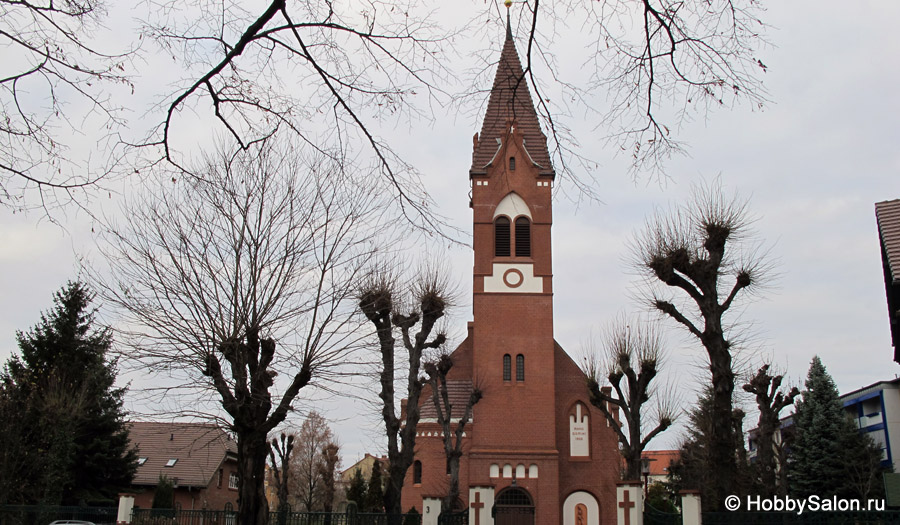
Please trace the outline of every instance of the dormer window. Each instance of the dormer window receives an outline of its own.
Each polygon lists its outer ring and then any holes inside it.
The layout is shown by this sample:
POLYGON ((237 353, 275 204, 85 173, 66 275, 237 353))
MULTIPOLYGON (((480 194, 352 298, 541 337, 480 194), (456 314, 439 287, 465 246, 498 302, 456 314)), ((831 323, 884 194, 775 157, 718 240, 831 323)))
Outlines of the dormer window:
POLYGON ((518 257, 531 257, 530 227, 530 220, 522 215, 515 220, 515 255, 518 257))
POLYGON ((496 218, 494 225, 495 227, 495 257, 509 257, 511 254, 511 240, 510 221, 506 216, 501 216, 496 218))

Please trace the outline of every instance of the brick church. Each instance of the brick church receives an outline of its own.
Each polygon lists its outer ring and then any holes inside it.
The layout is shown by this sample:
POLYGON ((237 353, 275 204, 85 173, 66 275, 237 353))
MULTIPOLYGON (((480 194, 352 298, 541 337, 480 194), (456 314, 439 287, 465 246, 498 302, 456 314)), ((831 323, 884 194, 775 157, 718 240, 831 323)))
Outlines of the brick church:
MULTIPOLYGON (((473 321, 469 322, 467 337, 451 355, 454 365, 448 377, 455 427, 474 383, 484 392, 465 431, 460 469, 460 504, 469 510, 470 525, 535 524, 590 525, 616 523, 616 487, 621 467, 616 438, 601 412, 590 405, 584 373, 554 339, 551 236, 554 169, 509 28, 507 34, 480 135, 475 136, 470 174, 474 248, 473 297, 473 321)), ((443 498, 449 486, 440 428, 429 392, 423 392, 416 442, 416 459, 404 483, 402 508, 414 507, 426 514, 440 511, 433 498, 443 498)))

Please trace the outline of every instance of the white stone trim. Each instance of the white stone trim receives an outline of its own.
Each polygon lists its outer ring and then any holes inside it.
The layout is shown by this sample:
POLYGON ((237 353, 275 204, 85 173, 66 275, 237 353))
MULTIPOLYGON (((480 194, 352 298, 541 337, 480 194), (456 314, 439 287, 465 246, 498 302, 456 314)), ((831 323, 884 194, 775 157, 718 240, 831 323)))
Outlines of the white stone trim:
POLYGON ((509 217, 512 221, 519 216, 524 216, 532 220, 530 209, 525 201, 516 192, 510 192, 497 205, 493 218, 494 219, 501 215, 509 217))
POLYGON ((492 275, 484 277, 484 291, 490 293, 504 292, 521 293, 543 293, 543 279, 534 276, 534 271, 533 264, 529 263, 494 263, 492 269, 492 275), (512 274, 521 274, 521 280, 518 275, 512 274), (506 275, 509 271, 510 275, 506 275))
MULTIPOLYGON (((599 525, 600 521, 599 509, 599 505, 593 495, 584 491, 576 491, 569 495, 566 499, 563 505, 563 514, 562 525, 577 525, 576 516, 577 506, 580 504, 586 508, 586 515, 584 523, 587 525, 599 525)), ((618 522, 623 524, 623 521, 618 522)))

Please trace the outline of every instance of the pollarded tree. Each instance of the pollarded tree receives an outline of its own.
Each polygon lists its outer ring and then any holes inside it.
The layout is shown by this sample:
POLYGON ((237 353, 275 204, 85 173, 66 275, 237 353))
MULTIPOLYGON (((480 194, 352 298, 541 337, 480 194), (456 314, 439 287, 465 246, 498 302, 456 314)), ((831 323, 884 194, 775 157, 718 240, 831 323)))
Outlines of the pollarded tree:
MULTIPOLYGON (((290 473, 290 463, 294 447, 295 436, 292 434, 281 433, 280 440, 272 439, 269 448, 269 457, 271 465, 270 471, 274 479, 274 484, 278 500, 277 510, 282 513, 288 509, 289 487, 291 478, 290 473)), ((278 520, 281 521, 281 515, 278 520)))
POLYGON ((183 378, 187 395, 217 399, 217 409, 237 438, 239 485, 239 524, 265 523, 268 511, 264 488, 264 473, 268 450, 267 435, 284 420, 301 390, 317 379, 323 380, 358 340, 352 318, 352 300, 361 264, 374 249, 370 240, 380 221, 382 209, 374 191, 350 178, 343 166, 302 157, 302 152, 271 139, 251 145, 237 154, 209 160, 202 178, 185 177, 164 186, 159 192, 140 195, 124 210, 122 222, 105 231, 108 278, 99 278, 108 301, 123 313, 129 362, 145 371, 183 378))
POLYGON ((624 480, 637 480, 641 479, 642 453, 652 439, 669 427, 675 419, 673 407, 675 401, 665 393, 658 400, 652 429, 645 428, 647 419, 643 412, 646 404, 654 395, 656 390, 651 384, 656 376, 663 359, 663 342, 659 331, 652 325, 636 318, 630 323, 621 318, 610 326, 605 335, 606 358, 601 361, 592 353, 585 365, 592 405, 600 409, 618 436, 620 451, 625 461, 624 480), (607 381, 617 395, 612 397, 610 389, 601 387, 601 381, 607 381))
POLYGON ((3 471, 0 477, 20 482, 6 488, 5 500, 21 503, 55 505, 114 501, 118 493, 129 486, 137 467, 137 454, 130 447, 123 406, 124 388, 114 388, 118 364, 107 357, 112 341, 111 330, 96 326, 95 310, 91 305, 95 295, 82 282, 70 282, 54 296, 54 309, 42 315, 40 323, 27 332, 17 332, 17 340, 22 355, 10 358, 0 376, 3 397, 16 403, 18 424, 5 427, 3 441, 28 445, 20 450, 22 462, 9 456, 15 449, 0 452, 5 458, 0 464, 4 467, 26 467, 27 471, 3 471))
POLYGON ((332 512, 336 496, 336 484, 339 474, 340 458, 339 454, 340 450, 340 446, 333 441, 325 445, 321 452, 323 460, 319 466, 319 473, 322 480, 322 486, 321 491, 322 497, 321 502, 323 511, 327 513, 332 512))
POLYGON ((732 405, 735 377, 732 361, 733 342, 738 335, 732 334, 727 316, 735 302, 764 283, 764 261, 754 246, 747 246, 749 215, 746 202, 724 196, 719 184, 703 188, 695 188, 692 200, 667 214, 659 214, 649 220, 643 230, 634 238, 633 247, 636 267, 646 279, 644 288, 649 305, 687 330, 705 349, 711 375, 712 397, 712 418, 716 423, 711 427, 709 458, 710 484, 713 489, 712 509, 721 508, 727 495, 734 494, 738 477, 738 460, 734 444, 742 442, 736 435, 744 413, 737 414, 732 405))
POLYGON ((374 326, 378 340, 378 348, 381 359, 379 374, 381 407, 388 445, 388 478, 384 496, 384 509, 390 516, 402 515, 401 494, 405 476, 414 459, 416 428, 420 417, 419 400, 426 381, 421 373, 424 350, 441 348, 447 337, 434 326, 444 315, 447 304, 446 287, 442 279, 435 274, 423 275, 416 283, 411 293, 415 306, 405 309, 396 288, 396 279, 386 273, 377 273, 362 286, 359 295, 359 306, 364 315, 374 326), (395 382, 397 373, 396 336, 399 336, 402 343, 406 384, 404 396, 407 400, 405 414, 398 414, 399 399, 395 397, 395 382))
POLYGON ((780 428, 780 413, 785 408, 792 405, 800 393, 796 387, 792 388, 786 393, 781 390, 783 375, 770 375, 770 364, 764 364, 742 389, 754 395, 759 412, 757 427, 757 454, 753 466, 756 476, 755 492, 760 495, 769 496, 777 494, 781 496, 787 496, 786 468, 778 463, 779 449, 784 443, 776 443, 775 434, 780 428))
POLYGON ((463 454, 463 437, 466 426, 471 418, 474 406, 483 398, 483 391, 476 383, 471 386, 465 406, 454 413, 448 389, 448 375, 453 365, 452 355, 442 353, 435 362, 429 362, 425 364, 425 369, 432 396, 432 402, 436 411, 438 424, 442 427, 442 438, 449 474, 449 490, 442 500, 441 507, 442 512, 449 512, 454 510, 460 495, 459 480, 460 461, 463 454), (455 417, 456 421, 455 429, 452 425, 455 417))

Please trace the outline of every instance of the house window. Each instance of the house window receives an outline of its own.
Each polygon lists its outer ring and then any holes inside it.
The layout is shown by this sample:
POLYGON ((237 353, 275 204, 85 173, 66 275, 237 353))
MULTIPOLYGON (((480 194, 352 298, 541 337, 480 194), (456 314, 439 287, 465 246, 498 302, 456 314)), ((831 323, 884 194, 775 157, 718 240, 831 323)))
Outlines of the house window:
POLYGON ((515 157, 510 157, 509 160, 509 170, 511 171, 515 171, 516 167, 516 161, 515 157))
POLYGON ((528 218, 524 217, 518 217, 515 221, 515 255, 518 257, 531 257, 530 229, 530 222, 528 218))
POLYGON ((146 457, 140 457, 138 461, 138 466, 143 466, 146 462, 148 458, 146 457))
POLYGON ((511 253, 511 242, 510 221, 507 217, 501 216, 495 220, 495 257, 508 257, 511 253))
POLYGON ((518 354, 516 357, 516 381, 520 382, 525 380, 525 359, 523 354, 518 354))
POLYGON ((422 465, 421 461, 415 460, 413 467, 414 470, 413 475, 413 480, 414 484, 422 484, 422 465))
POLYGON ((237 474, 233 472, 229 474, 229 489, 237 490, 239 487, 239 478, 237 474))
POLYGON ((511 381, 511 358, 510 354, 505 354, 503 357, 503 381, 511 381))
POLYGON ((217 488, 221 488, 222 486, 223 479, 224 475, 224 473, 223 469, 219 469, 218 474, 217 488))
POLYGON ((174 467, 177 461, 177 458, 171 458, 173 459, 169 459, 165 465, 165 467, 174 467))

